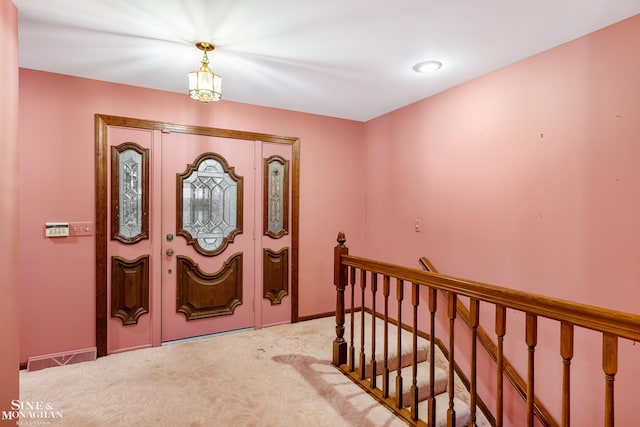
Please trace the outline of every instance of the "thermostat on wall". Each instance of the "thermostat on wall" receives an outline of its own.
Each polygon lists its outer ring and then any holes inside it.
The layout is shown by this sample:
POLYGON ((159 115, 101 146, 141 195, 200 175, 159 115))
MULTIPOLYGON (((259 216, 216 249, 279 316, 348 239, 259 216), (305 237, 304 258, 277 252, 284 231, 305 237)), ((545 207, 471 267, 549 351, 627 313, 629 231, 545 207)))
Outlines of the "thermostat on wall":
POLYGON ((46 237, 64 237, 69 236, 69 222, 49 222, 45 224, 45 233, 46 237))

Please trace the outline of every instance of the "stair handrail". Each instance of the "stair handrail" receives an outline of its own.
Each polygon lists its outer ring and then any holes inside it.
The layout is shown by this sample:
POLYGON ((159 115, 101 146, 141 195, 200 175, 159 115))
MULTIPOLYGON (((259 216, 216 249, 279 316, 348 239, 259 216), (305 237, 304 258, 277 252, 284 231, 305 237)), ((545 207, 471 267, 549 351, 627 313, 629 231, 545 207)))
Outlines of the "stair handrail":
MULTIPOLYGON (((338 236, 338 245, 334 250, 334 283, 336 287, 336 337, 333 343, 333 364, 340 367, 346 364, 347 354, 347 344, 344 338, 345 312, 345 290, 349 281, 349 272, 360 270, 363 276, 367 272, 404 283, 412 283, 412 304, 414 308, 414 341, 417 325, 417 303, 419 287, 425 286, 431 295, 440 290, 448 293, 451 362, 453 359, 453 332, 456 314, 457 296, 469 297, 477 318, 479 302, 494 304, 496 311, 496 333, 500 344, 505 332, 506 310, 511 309, 523 312, 526 316, 526 342, 529 349, 528 359, 527 402, 527 426, 534 426, 534 355, 537 342, 537 317, 541 317, 558 321, 561 329, 560 353, 564 359, 562 384, 563 390, 562 415, 563 425, 567 425, 570 414, 570 363, 573 356, 573 331, 575 326, 602 333, 602 369, 606 377, 605 392, 604 427, 613 427, 615 423, 614 408, 614 382, 618 367, 618 338, 640 342, 640 316, 633 314, 541 295, 447 275, 360 257, 349 254, 344 233, 340 232, 338 236)), ((453 407, 453 397, 450 392, 448 422, 455 421, 455 411, 453 407)), ((430 296, 429 303, 433 326, 435 304, 430 296)), ((364 298, 364 283, 361 283, 362 290, 364 298)), ((499 345, 498 353, 503 356, 499 345)), ((415 371, 412 379, 415 384, 415 371)), ((500 376, 503 371, 499 365, 500 376)), ((375 286, 372 290, 375 296, 375 286)))
POLYGON ((541 295, 498 286, 448 275, 429 272, 410 267, 401 266, 351 255, 342 255, 340 261, 343 266, 372 271, 382 275, 387 275, 425 286, 431 287, 444 291, 450 291, 456 294, 516 310, 559 321, 569 322, 570 324, 634 341, 640 341, 640 316, 633 314, 541 295))
MULTIPOLYGON (((504 357, 503 362, 503 373, 511 383, 519 395, 526 401, 527 397, 526 384, 524 380, 508 360, 504 357)), ((538 398, 534 397, 534 409, 535 415, 542 425, 550 427, 558 427, 559 425, 544 405, 540 402, 538 398)), ((494 362, 497 362, 497 347, 488 334, 481 325, 477 327, 477 338, 480 343, 485 349, 494 362)), ((456 308, 458 313, 466 325, 469 325, 470 314, 464 303, 458 300, 456 304, 456 308)), ((439 273, 438 271, 428 258, 423 256, 419 258, 419 262, 425 271, 435 273, 439 273)), ((446 291, 441 292, 446 296, 446 291)))

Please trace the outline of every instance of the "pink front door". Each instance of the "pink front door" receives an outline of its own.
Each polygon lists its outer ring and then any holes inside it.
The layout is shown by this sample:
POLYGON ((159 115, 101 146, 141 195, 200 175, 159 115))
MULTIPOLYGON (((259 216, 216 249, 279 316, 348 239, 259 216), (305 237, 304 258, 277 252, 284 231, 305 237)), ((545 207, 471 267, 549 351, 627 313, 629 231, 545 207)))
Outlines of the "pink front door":
POLYGON ((111 220, 105 231, 107 242, 107 278, 107 354, 157 345, 166 341, 252 327, 259 328, 291 321, 292 244, 290 230, 292 220, 290 171, 291 145, 221 137, 203 136, 132 127, 108 126, 106 152, 111 171, 105 182, 111 220), (144 222, 130 229, 127 217, 133 223, 144 222))
POLYGON ((256 204, 254 159, 257 143, 252 141, 173 133, 162 135, 162 340, 166 341, 250 327, 254 327, 254 299, 255 287, 259 280, 255 272, 255 241, 256 204))

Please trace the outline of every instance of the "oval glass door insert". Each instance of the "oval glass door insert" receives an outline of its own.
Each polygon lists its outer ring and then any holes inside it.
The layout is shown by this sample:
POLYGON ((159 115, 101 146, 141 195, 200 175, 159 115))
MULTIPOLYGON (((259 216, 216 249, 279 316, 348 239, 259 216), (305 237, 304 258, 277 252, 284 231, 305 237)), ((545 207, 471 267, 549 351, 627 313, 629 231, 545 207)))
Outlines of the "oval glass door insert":
POLYGON ((177 234, 185 237, 188 243, 203 255, 212 256, 222 253, 233 240, 236 234, 242 233, 242 220, 243 178, 235 174, 234 168, 229 166, 226 160, 217 153, 204 153, 197 158, 193 164, 187 165, 186 171, 182 174, 177 174, 177 234))

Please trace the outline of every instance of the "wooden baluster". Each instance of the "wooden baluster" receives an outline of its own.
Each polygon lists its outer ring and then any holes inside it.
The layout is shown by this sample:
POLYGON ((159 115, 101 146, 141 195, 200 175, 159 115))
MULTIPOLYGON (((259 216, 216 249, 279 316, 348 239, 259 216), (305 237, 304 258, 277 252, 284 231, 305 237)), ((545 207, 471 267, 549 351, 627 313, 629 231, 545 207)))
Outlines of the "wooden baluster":
POLYGON ((534 378, 535 366, 535 348, 537 344, 537 316, 528 312, 526 315, 526 341, 528 348, 528 370, 527 393, 527 399, 526 403, 527 409, 527 427, 534 427, 534 418, 535 382, 534 378))
POLYGON ((496 398, 496 427, 503 427, 503 409, 504 405, 503 382, 504 362, 503 345, 506 332, 506 310, 504 306, 496 305, 496 310, 495 331, 497 338, 497 385, 496 389, 497 393, 496 398))
POLYGON ((334 283, 337 292, 336 297, 336 337, 333 343, 333 356, 332 361, 334 365, 339 366, 346 363, 347 353, 347 344, 344 338, 345 308, 344 292, 347 285, 347 266, 341 263, 341 259, 342 255, 348 255, 348 249, 344 244, 346 240, 344 232, 339 232, 337 239, 338 245, 334 249, 334 283))
POLYGON ((436 426, 436 411, 435 388, 435 323, 435 319, 437 307, 437 289, 433 288, 429 288, 429 300, 430 322, 429 364, 430 394, 428 402, 428 426, 436 426))
POLYGON ((360 277, 361 299, 361 322, 360 341, 361 345, 360 352, 359 364, 360 372, 360 379, 363 380, 366 378, 366 370, 365 341, 365 300, 366 278, 366 270, 360 270, 360 277))
POLYGON ((456 415, 454 405, 455 386, 454 381, 455 369, 454 371, 455 359, 454 355, 455 335, 455 321, 457 313, 457 295, 452 292, 448 292, 448 304, 449 328, 449 350, 450 354, 448 374, 448 383, 449 405, 447 413, 447 426, 456 426, 456 415))
POLYGON ((563 360, 562 401, 562 427, 570 427, 570 370, 571 360, 573 356, 573 325, 566 322, 561 322, 561 331, 560 344, 561 356, 563 360))
POLYGON ((371 329, 372 327, 371 336, 371 365, 372 369, 371 374, 370 388, 376 388, 377 378, 377 365, 375 349, 376 343, 376 304, 377 282, 378 274, 373 272, 372 273, 372 282, 371 286, 372 302, 372 320, 371 329))
POLYGON ((350 273, 351 306, 350 321, 350 335, 349 358, 349 368, 350 372, 355 372, 355 348, 354 344, 355 330, 355 294, 356 272, 356 268, 351 266, 350 273))
POLYGON ((469 327, 471 328, 472 336, 471 348, 472 352, 471 358, 470 389, 470 419, 469 426, 476 427, 476 417, 477 393, 476 389, 477 381, 477 331, 479 323, 479 300, 471 298, 470 303, 469 327))
POLYGON ((603 333, 603 343, 602 347, 603 351, 603 370, 605 373, 606 384, 605 397, 605 416, 604 423, 605 427, 614 427, 615 422, 614 411, 614 382, 618 367, 618 340, 617 336, 606 333, 603 333))
MULTIPOLYGON (((397 279, 396 290, 398 316, 397 331, 397 358, 399 359, 402 354, 402 305, 404 290, 404 281, 400 279, 397 279)), ((398 362, 396 378, 396 407, 400 409, 403 408, 403 380, 401 372, 402 364, 398 362)))
POLYGON ((410 389, 411 403, 411 416, 414 421, 418 421, 418 397, 417 374, 417 364, 418 362, 417 357, 418 347, 417 343, 418 331, 418 315, 419 293, 419 285, 415 283, 412 283, 412 296, 413 318, 412 345, 413 352, 412 357, 412 385, 410 389))
POLYGON ((384 355, 383 386, 383 396, 385 399, 389 397, 389 385, 390 373, 388 359, 388 327, 389 321, 388 310, 388 306, 390 291, 390 277, 385 275, 383 279, 384 312, 384 355))

